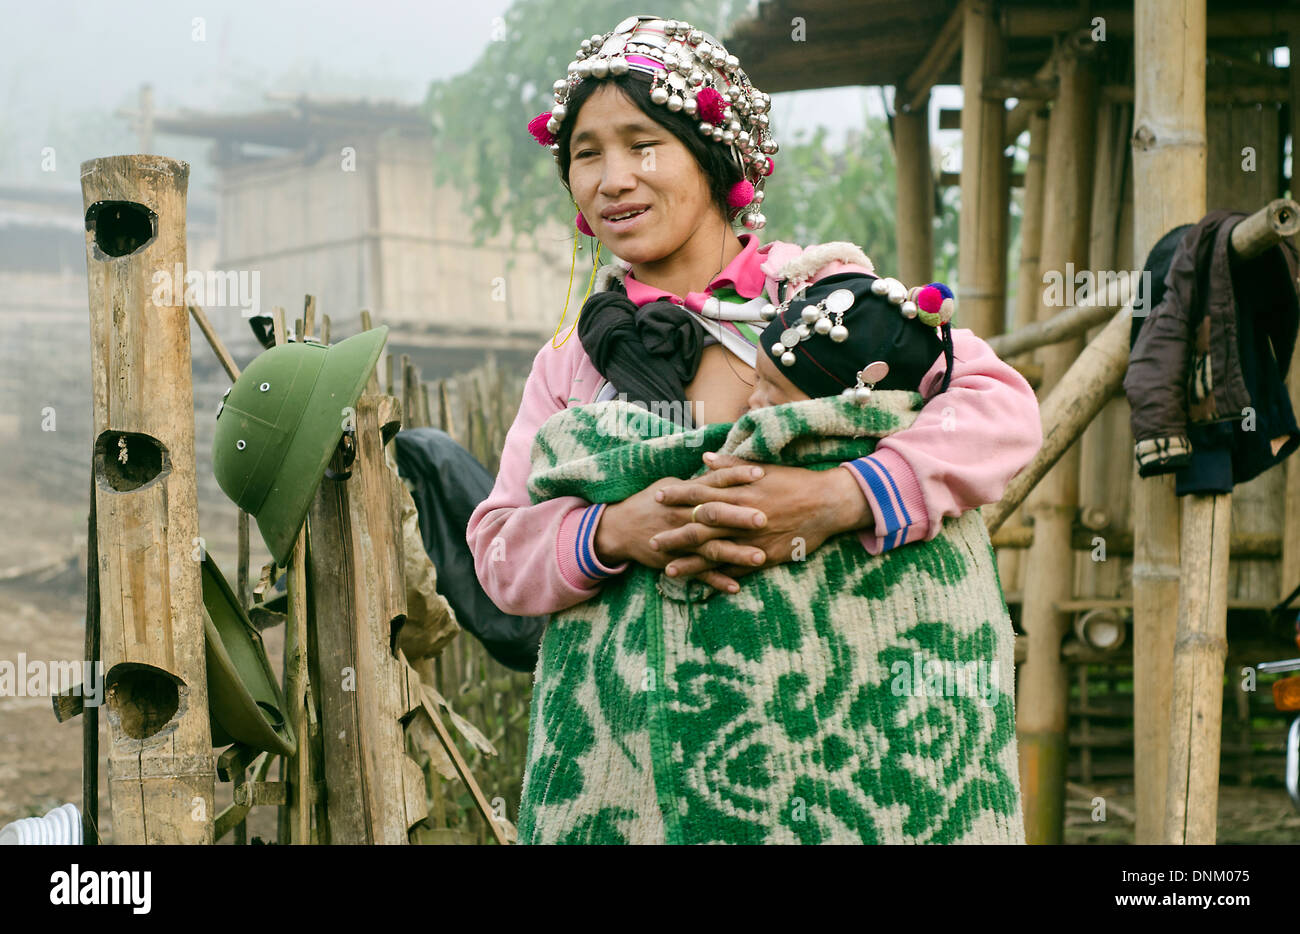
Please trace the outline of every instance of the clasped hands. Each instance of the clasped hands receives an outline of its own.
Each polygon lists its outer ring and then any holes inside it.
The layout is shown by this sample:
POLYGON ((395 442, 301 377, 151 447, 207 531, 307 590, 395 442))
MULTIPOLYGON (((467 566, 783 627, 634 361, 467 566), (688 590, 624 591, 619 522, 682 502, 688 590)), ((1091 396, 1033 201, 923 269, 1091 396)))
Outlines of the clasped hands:
POLYGON ((708 452, 702 456, 710 471, 701 477, 683 481, 672 477, 658 480, 640 492, 606 508, 597 529, 595 544, 598 558, 609 564, 632 559, 646 566, 664 569, 669 576, 695 577, 721 591, 738 593, 739 578, 756 570, 805 556, 834 534, 871 525, 871 510, 850 472, 841 468, 819 471, 781 465, 759 464, 732 456, 708 452))

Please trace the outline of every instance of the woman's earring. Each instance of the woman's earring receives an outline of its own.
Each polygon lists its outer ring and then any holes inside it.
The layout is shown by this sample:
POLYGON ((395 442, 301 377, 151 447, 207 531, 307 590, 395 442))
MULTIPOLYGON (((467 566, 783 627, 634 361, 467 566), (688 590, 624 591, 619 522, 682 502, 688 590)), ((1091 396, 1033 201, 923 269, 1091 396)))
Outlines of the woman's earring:
POLYGON ((582 213, 579 210, 575 219, 575 226, 580 232, 588 236, 594 236, 594 233, 582 213))

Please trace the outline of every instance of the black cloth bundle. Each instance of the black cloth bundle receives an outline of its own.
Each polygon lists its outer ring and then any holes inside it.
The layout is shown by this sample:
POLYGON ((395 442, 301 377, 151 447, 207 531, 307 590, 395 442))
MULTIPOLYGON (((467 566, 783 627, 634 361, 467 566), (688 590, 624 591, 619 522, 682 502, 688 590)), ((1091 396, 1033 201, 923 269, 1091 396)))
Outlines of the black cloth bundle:
POLYGON ((694 313, 668 300, 652 301, 638 308, 628 297, 621 283, 615 281, 610 290, 593 294, 583 305, 577 325, 579 339, 596 369, 631 403, 652 411, 659 405, 668 405, 670 410, 683 412, 684 429, 694 429, 684 387, 695 378, 703 353, 704 325, 694 313))

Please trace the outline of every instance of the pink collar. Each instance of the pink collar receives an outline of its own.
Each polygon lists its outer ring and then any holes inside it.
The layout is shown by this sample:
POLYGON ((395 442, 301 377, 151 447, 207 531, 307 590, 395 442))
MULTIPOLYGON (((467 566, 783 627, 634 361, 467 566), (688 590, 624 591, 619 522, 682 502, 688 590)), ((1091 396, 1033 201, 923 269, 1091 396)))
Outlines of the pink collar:
POLYGON ((624 284, 629 299, 639 307, 654 300, 667 299, 697 312, 714 289, 730 285, 742 298, 753 299, 763 292, 767 277, 761 267, 767 257, 761 254, 757 235, 752 233, 738 235, 743 245, 742 250, 709 284, 705 292, 691 292, 683 299, 668 291, 640 283, 630 271, 624 276, 624 284))

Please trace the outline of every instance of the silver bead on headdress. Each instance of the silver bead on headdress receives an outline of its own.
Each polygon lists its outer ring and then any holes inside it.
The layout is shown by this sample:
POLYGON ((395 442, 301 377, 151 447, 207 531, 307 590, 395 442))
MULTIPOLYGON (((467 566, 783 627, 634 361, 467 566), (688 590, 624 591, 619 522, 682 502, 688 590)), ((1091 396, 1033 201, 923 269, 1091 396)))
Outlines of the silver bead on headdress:
POLYGON ((728 201, 732 208, 744 207, 743 224, 749 230, 761 229, 767 220, 761 212, 766 177, 772 173, 778 146, 770 133, 770 96, 754 88, 737 60, 715 37, 685 22, 643 14, 625 18, 611 32, 584 39, 567 68, 567 77, 554 82, 555 106, 528 124, 535 138, 558 155, 557 135, 567 115, 567 102, 573 89, 585 78, 601 79, 637 70, 653 75, 650 100, 671 110, 698 118, 698 132, 728 148, 743 178, 730 191, 728 201))

